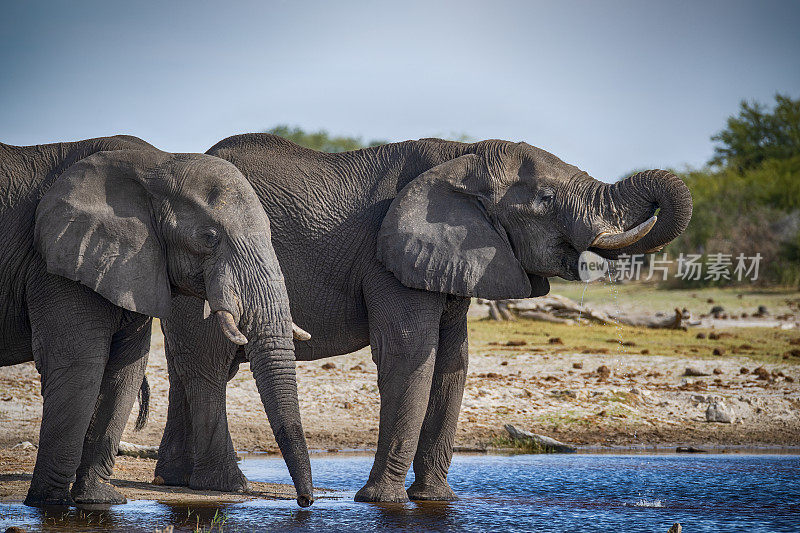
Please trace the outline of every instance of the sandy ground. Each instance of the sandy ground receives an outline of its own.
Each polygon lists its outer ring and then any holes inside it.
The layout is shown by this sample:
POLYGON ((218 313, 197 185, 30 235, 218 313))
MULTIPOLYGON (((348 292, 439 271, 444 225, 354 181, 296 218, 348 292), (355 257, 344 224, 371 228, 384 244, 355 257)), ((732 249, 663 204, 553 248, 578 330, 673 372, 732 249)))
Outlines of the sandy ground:
MULTIPOLYGON (((558 344, 506 346, 507 339, 471 343, 470 366, 455 445, 464 449, 502 444, 505 423, 574 444, 609 446, 693 445, 800 446, 800 366, 761 364, 743 357, 695 358, 684 356, 642 355, 623 346, 612 346, 604 353, 576 353, 560 349, 558 344), (733 423, 706 422, 706 411, 711 403, 722 401, 733 418, 733 423), (683 376, 688 366, 707 376, 683 376), (753 371, 762 366, 761 376, 753 371)), ((379 402, 375 367, 368 348, 352 354, 314 362, 297 363, 302 416, 310 449, 322 450, 374 449, 377 438, 379 402)), ((37 443, 41 411, 39 377, 32 363, 0 369, 0 489, 0 498, 25 493, 36 451, 13 446, 25 441, 37 443)), ((234 445, 238 451, 277 451, 250 371, 245 364, 228 387, 227 409, 234 445)), ((168 394, 168 378, 160 328, 155 328, 147 374, 152 388, 150 420, 145 430, 134 432, 132 415, 123 440, 137 444, 158 445, 165 422, 168 394)), ((130 497, 170 498, 174 490, 143 483, 151 480, 155 461, 120 457, 116 471, 122 490, 130 497)), ((253 495, 291 497, 291 488, 258 484, 253 495)), ((220 493, 197 494, 192 496, 222 499, 220 493)), ((243 497, 228 494, 223 499, 243 497)))

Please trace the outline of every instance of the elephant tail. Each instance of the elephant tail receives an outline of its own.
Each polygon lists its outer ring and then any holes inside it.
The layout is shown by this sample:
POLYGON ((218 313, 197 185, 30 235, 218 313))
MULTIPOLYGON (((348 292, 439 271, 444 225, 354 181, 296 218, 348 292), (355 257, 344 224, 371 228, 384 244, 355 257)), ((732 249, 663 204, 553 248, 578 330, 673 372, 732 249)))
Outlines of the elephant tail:
POLYGON ((139 409, 134 429, 137 431, 143 429, 147 422, 149 412, 150 394, 150 387, 146 375, 143 378, 138 395, 138 399, 139 409))

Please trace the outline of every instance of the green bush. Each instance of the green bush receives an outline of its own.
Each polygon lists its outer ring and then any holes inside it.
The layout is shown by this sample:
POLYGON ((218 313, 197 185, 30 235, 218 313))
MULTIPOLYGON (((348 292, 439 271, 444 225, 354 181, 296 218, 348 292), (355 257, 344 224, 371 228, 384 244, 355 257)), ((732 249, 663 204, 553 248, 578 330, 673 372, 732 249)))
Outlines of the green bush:
MULTIPOLYGON (((723 144, 715 149, 717 154, 706 168, 687 171, 684 178, 692 193, 694 205, 693 217, 686 231, 668 247, 669 255, 674 258, 681 253, 709 254, 722 253, 753 255, 760 253, 762 257, 759 281, 796 287, 800 286, 800 102, 778 94, 773 112, 765 112, 763 106, 742 102, 739 116, 728 119, 728 127, 712 138, 723 144)), ((684 281, 673 277, 671 284, 685 286, 732 283, 727 281, 712 282, 708 280, 684 281)))

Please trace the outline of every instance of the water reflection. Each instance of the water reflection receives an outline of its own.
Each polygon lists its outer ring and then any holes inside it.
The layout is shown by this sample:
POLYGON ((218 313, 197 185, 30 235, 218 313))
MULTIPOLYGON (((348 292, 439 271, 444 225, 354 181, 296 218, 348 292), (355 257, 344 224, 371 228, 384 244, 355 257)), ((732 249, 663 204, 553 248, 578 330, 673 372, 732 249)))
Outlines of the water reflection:
MULTIPOLYGON (((797 483, 799 456, 751 456, 721 455, 692 456, 658 455, 614 456, 456 456, 449 480, 461 499, 454 502, 428 502, 397 504, 369 504, 353 502, 353 496, 369 472, 371 456, 311 458, 316 485, 333 488, 333 492, 319 492, 317 502, 309 509, 299 509, 293 500, 261 500, 223 504, 169 504, 152 501, 137 501, 102 512, 69 511, 56 514, 26 507, 20 503, 0 504, 0 532, 13 525, 44 531, 153 531, 171 525, 178 531, 212 530, 239 531, 428 531, 432 530, 475 531, 499 530, 510 531, 666 531, 673 522, 681 522, 687 531, 746 530, 750 532, 800 531, 800 488, 797 483)), ((246 458, 241 465, 246 475, 254 481, 288 482, 288 474, 281 458, 246 458)))

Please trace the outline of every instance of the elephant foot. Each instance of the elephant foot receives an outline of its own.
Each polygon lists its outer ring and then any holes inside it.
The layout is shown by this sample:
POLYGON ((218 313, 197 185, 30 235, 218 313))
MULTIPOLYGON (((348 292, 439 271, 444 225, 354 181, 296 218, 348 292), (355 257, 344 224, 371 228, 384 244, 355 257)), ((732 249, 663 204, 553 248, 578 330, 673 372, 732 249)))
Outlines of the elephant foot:
POLYGON ((453 501, 458 499, 458 497, 446 481, 433 483, 419 482, 415 480, 407 491, 408 498, 413 501, 453 501))
POLYGON ((36 488, 32 485, 29 489, 24 504, 31 507, 50 508, 67 508, 74 504, 66 487, 53 488, 55 487, 36 488))
POLYGON ((355 502, 376 502, 397 503, 408 502, 408 497, 403 483, 387 483, 389 482, 377 483, 369 482, 357 492, 354 498, 355 502))
POLYGON ((152 483, 156 485, 177 486, 188 486, 191 475, 191 470, 182 467, 176 468, 169 468, 161 466, 161 463, 157 463, 152 483))
POLYGON ((249 489, 249 484, 247 479, 236 464, 234 463, 221 472, 219 469, 213 471, 205 472, 194 470, 189 480, 188 486, 193 489, 206 490, 210 490, 226 492, 247 492, 249 489))
POLYGON ((127 503, 126 498, 109 483, 96 479, 82 478, 75 482, 70 493, 76 506, 82 509, 89 510, 100 510, 112 505, 124 504, 127 503))

